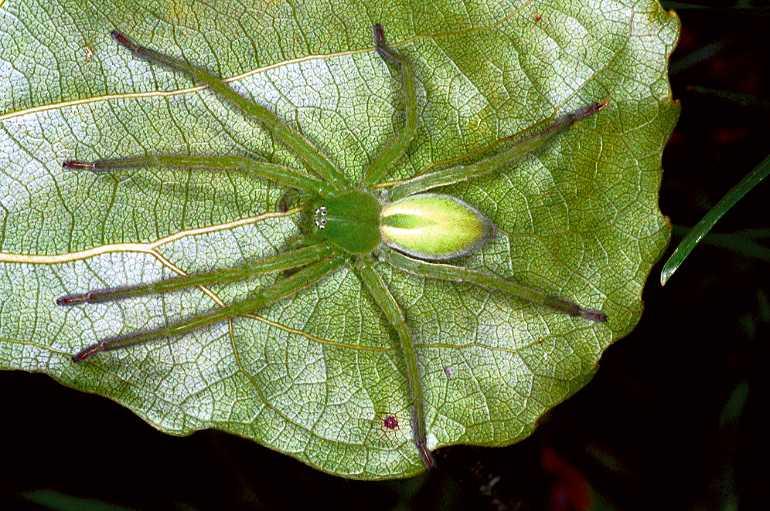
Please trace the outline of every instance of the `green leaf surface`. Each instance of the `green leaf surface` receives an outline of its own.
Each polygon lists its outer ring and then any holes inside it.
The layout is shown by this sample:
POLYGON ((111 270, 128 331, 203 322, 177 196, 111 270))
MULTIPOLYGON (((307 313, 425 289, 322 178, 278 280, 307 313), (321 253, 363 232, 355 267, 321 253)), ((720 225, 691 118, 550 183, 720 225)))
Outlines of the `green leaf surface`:
POLYGON ((241 93, 267 106, 313 141, 349 176, 359 176, 381 145, 402 125, 397 79, 372 49, 370 25, 382 21, 392 45, 415 62, 418 83, 418 135, 407 156, 387 177, 402 180, 430 166, 456 159, 560 114, 608 97, 609 107, 557 137, 543 150, 501 174, 442 189, 477 207, 498 226, 496 238, 462 263, 536 285, 607 313, 608 324, 592 324, 461 284, 421 280, 381 265, 376 267, 405 311, 416 342, 425 393, 430 448, 454 444, 507 445, 531 434, 539 417, 588 382, 605 347, 634 328, 642 312, 641 291, 651 268, 668 241, 669 227, 657 208, 661 152, 678 116, 665 73, 679 23, 652 0, 440 1, 237 2, 34 0, 7 0, 0 8, 0 368, 45 372, 63 384, 113 399, 162 431, 180 435, 211 426, 244 436, 336 475, 367 479, 405 477, 423 470, 409 430, 410 403, 397 339, 351 270, 345 267, 318 285, 268 309, 179 338, 101 355, 82 365, 71 364, 70 355, 101 337, 154 326, 239 299, 272 279, 74 308, 55 307, 54 298, 68 292, 149 281, 178 274, 233 265, 283 249, 297 233, 290 214, 273 213, 283 190, 240 173, 147 170, 103 175, 62 171, 61 161, 164 152, 255 155, 301 168, 299 162, 260 128, 187 79, 133 58, 108 37, 116 27, 144 44, 206 66, 229 80, 241 93), (383 432, 383 416, 397 415, 400 429, 383 432))

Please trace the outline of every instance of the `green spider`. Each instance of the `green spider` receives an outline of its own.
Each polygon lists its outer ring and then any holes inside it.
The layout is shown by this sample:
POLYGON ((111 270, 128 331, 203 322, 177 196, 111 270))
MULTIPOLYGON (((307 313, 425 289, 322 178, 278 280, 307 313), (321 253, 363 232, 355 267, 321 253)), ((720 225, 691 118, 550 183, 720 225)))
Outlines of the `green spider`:
POLYGON ((428 172, 380 191, 377 186, 405 153, 416 134, 417 112, 415 73, 411 63, 387 45, 381 24, 373 27, 373 40, 378 55, 400 72, 406 115, 405 127, 384 146, 368 166, 360 183, 351 183, 319 149, 266 108, 243 97, 222 80, 202 68, 139 45, 117 30, 111 33, 114 40, 138 58, 187 74, 216 92, 220 98, 259 122, 273 137, 294 152, 315 178, 284 166, 240 156, 153 155, 92 161, 66 160, 62 167, 100 172, 122 169, 156 167, 192 169, 244 170, 298 193, 303 218, 301 242, 295 247, 244 266, 176 277, 148 284, 100 289, 58 297, 56 304, 65 306, 105 302, 199 286, 229 283, 271 272, 285 272, 284 277, 240 302, 152 330, 105 338, 87 346, 71 358, 79 363, 100 352, 120 349, 159 339, 179 335, 258 310, 309 287, 346 264, 352 269, 399 338, 410 393, 414 442, 426 467, 433 465, 427 444, 423 392, 417 356, 405 314, 372 264, 376 258, 402 271, 424 278, 467 283, 592 321, 605 322, 607 316, 601 311, 584 308, 568 300, 492 274, 440 262, 460 258, 478 251, 494 233, 494 225, 479 210, 451 195, 423 192, 503 170, 544 144, 549 138, 607 106, 605 101, 594 103, 555 119, 548 127, 476 162, 428 172))

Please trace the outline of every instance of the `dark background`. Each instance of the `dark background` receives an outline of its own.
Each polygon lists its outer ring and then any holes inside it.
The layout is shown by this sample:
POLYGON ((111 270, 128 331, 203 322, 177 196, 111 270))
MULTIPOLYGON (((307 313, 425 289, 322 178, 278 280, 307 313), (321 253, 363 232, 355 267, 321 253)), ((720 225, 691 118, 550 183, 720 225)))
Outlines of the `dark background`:
MULTIPOLYGON (((329 476, 245 440, 211 430, 180 438, 159 433, 128 411, 107 400, 66 389, 46 376, 19 372, 0 372, 0 509, 51 509, 42 504, 63 495, 96 499, 69 509, 103 509, 96 506, 178 510, 320 508, 410 509, 581 510, 717 509, 770 509, 770 480, 768 473, 767 367, 770 351, 770 237, 765 237, 765 259, 744 252, 734 236, 718 247, 702 243, 664 289, 659 284, 660 264, 654 268, 644 293, 645 313, 636 331, 606 350, 594 381, 549 414, 532 437, 514 446, 495 449, 455 447, 437 451, 438 470, 410 480, 374 483, 350 481, 329 476)), ((674 96, 682 102, 681 118, 665 152, 661 207, 675 226, 672 245, 770 151, 770 10, 757 2, 700 2, 724 8, 677 9, 683 26, 679 45, 672 58, 671 77, 674 96)), ((716 232, 731 233, 746 228, 768 228, 768 181, 754 190, 717 225, 716 232)))

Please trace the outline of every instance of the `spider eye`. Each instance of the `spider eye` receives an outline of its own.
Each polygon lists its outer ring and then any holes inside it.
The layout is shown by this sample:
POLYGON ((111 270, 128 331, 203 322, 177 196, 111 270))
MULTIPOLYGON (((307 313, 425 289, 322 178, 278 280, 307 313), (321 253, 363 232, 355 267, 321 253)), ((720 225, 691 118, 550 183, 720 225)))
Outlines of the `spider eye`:
POLYGON ((426 193, 409 196, 384 206, 381 212, 380 231, 383 243, 401 252, 420 258, 430 260, 445 260, 465 256, 477 250, 493 235, 494 227, 490 220, 472 206, 452 196, 441 194, 426 193))
POLYGON ((327 209, 325 206, 321 206, 315 210, 314 217, 314 222, 317 228, 321 230, 325 229, 328 220, 327 218, 328 212, 327 214, 327 209))

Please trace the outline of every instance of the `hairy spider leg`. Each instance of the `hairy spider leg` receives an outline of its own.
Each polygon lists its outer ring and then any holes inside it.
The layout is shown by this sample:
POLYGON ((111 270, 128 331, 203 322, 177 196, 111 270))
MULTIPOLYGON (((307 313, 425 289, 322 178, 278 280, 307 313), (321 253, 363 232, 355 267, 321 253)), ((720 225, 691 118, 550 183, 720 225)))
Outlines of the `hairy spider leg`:
POLYGON ((124 348, 171 336, 182 335, 209 325, 254 312, 275 302, 292 295, 305 288, 317 282, 325 276, 339 268, 344 264, 346 257, 336 256, 311 264, 294 274, 284 279, 279 280, 272 285, 256 292, 256 294, 244 300, 182 321, 176 322, 160 328, 106 338, 85 348, 72 357, 74 362, 81 362, 97 353, 124 348))
POLYGON ((315 195, 325 196, 328 192, 328 187, 321 181, 312 177, 304 176, 289 168, 282 165, 256 160, 247 157, 235 156, 150 155, 143 156, 108 159, 101 159, 90 162, 78 160, 67 160, 63 162, 63 168, 68 169, 92 171, 96 173, 135 168, 175 168, 217 170, 242 170, 284 186, 303 191, 315 195))
POLYGON ((433 458, 427 446, 427 439, 426 418, 424 408, 424 398, 416 352, 410 330, 400 307, 379 275, 373 268, 370 261, 364 258, 358 258, 354 267, 356 273, 378 306, 382 311, 388 322, 398 335, 401 351, 406 367, 406 373, 413 415, 412 425, 415 443, 420 453, 424 465, 430 469, 434 464, 433 458))
POLYGON ((319 243, 307 247, 262 258, 241 266, 179 276, 145 284, 98 289, 82 293, 67 294, 57 298, 56 304, 62 306, 85 304, 103 303, 133 297, 165 293, 196 286, 202 286, 216 284, 225 284, 248 279, 264 274, 302 267, 334 255, 332 247, 326 243, 319 243))
POLYGON ((260 123, 278 140, 285 146, 293 151, 306 166, 334 188, 338 189, 347 187, 347 181, 331 162, 305 137, 287 125, 268 109, 240 95, 228 84, 202 67, 194 66, 182 60, 136 44, 121 32, 114 30, 110 34, 116 42, 127 49, 137 58, 166 67, 172 70, 182 72, 192 77, 194 81, 203 83, 223 99, 260 123))
POLYGON ((557 311, 596 322, 607 322, 607 315, 599 310, 582 307, 573 302, 557 296, 551 295, 541 290, 487 273, 449 264, 434 263, 412 258, 398 252, 385 248, 381 254, 382 259, 392 266, 405 272, 425 278, 471 284, 491 290, 502 292, 507 295, 532 303, 542 305, 557 311))
POLYGON ((385 144, 379 153, 368 166, 365 175, 365 183, 370 186, 379 183, 391 168, 393 164, 403 156, 416 134, 417 128, 417 109, 415 72, 411 62, 397 53, 386 44, 383 26, 377 23, 373 27, 373 37, 377 53, 382 57, 385 62, 395 66, 400 70, 401 78, 401 87, 403 92, 406 121, 402 130, 385 144))
POLYGON ((389 200, 395 201, 404 197, 439 187, 457 183, 489 174, 510 166, 522 160, 527 156, 541 147, 555 135, 567 129, 575 123, 600 111, 607 105, 609 101, 605 100, 600 102, 593 103, 577 110, 557 117, 555 121, 544 129, 518 140, 510 147, 494 155, 469 164, 456 165, 417 176, 391 188, 388 194, 389 200))

